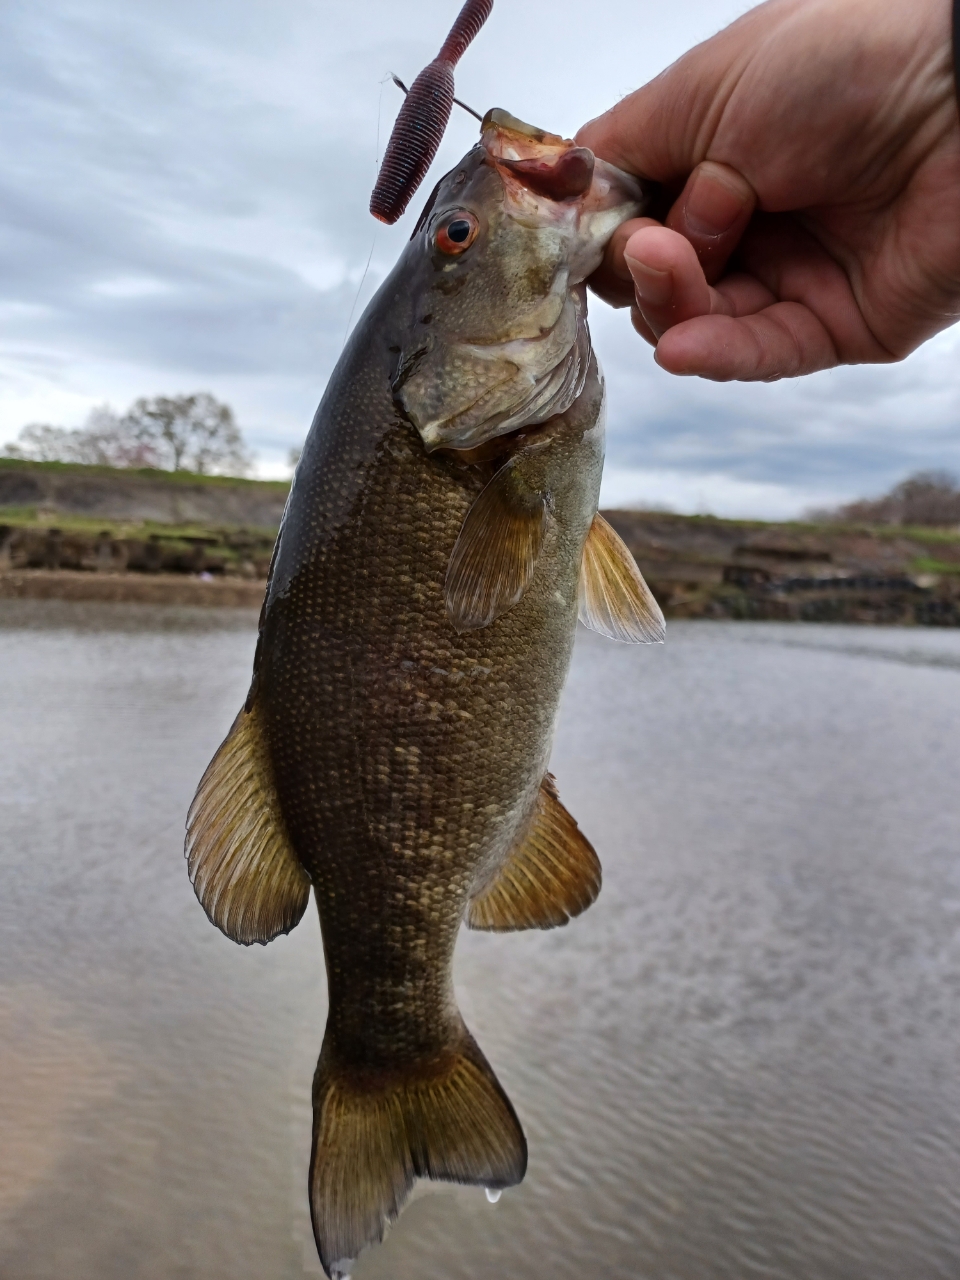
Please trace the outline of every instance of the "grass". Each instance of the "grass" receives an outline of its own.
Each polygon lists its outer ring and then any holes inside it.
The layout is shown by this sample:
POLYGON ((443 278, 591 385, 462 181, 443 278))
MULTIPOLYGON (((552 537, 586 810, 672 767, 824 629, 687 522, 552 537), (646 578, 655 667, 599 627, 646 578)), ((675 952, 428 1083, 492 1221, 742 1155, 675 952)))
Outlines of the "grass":
POLYGON ((149 538, 153 533, 164 539, 214 538, 219 541, 226 538, 236 539, 248 536, 254 541, 273 540, 277 532, 275 528, 249 526, 225 529, 197 524, 171 524, 154 521, 112 521, 101 516, 88 516, 46 511, 34 507, 8 508, 0 508, 0 525, 18 528, 59 529, 65 533, 75 533, 95 536, 106 531, 113 537, 119 539, 132 537, 149 538))
POLYGON ((65 475, 74 474, 80 476, 99 475, 110 478, 125 477, 136 477, 176 485, 185 484, 194 485, 199 483, 205 486, 259 488, 266 489, 279 494, 288 492, 290 485, 288 481, 265 481, 233 476, 210 475, 185 471, 171 471, 153 468, 117 468, 73 463, 43 462, 0 457, 0 469, 38 470, 65 475))
POLYGON ((943 575, 948 574, 960 575, 960 561, 944 561, 929 557, 917 557, 911 561, 911 571, 919 573, 927 573, 943 575))

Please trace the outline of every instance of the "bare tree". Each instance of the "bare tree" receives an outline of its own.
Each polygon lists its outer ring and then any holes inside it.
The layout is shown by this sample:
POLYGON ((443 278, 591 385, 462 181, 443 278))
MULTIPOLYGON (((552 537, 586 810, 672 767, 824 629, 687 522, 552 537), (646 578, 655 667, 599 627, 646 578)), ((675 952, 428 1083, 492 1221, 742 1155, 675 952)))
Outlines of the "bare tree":
POLYGON ((159 463, 159 454, 148 442, 140 440, 130 432, 123 422, 107 405, 92 410, 84 427, 72 430, 45 424, 29 424, 20 431, 17 442, 6 446, 2 451, 5 456, 27 460, 65 462, 118 467, 156 467, 159 463))
POLYGON ((887 494, 875 499, 863 499, 834 509, 810 513, 813 518, 848 523, 865 523, 907 526, 960 526, 960 486, 955 475, 943 470, 930 470, 915 473, 892 488, 887 494))
POLYGON ((83 428, 69 429, 43 424, 29 424, 20 431, 17 441, 4 447, 0 454, 25 460, 65 462, 126 468, 149 467, 177 470, 187 469, 204 474, 244 474, 250 469, 250 459, 230 408, 203 391, 189 396, 141 398, 121 417, 106 404, 91 411, 83 428))
POLYGON ((72 455, 75 443, 74 437, 79 436, 79 431, 72 432, 62 428, 40 423, 29 423, 21 429, 16 442, 5 445, 3 449, 3 456, 20 459, 47 462, 73 460, 72 455))
POLYGON ((243 475, 249 470, 251 463, 231 409, 205 391, 186 396, 143 398, 137 400, 124 417, 123 423, 133 436, 157 450, 167 468, 175 471, 188 470, 203 474, 221 473, 243 475))

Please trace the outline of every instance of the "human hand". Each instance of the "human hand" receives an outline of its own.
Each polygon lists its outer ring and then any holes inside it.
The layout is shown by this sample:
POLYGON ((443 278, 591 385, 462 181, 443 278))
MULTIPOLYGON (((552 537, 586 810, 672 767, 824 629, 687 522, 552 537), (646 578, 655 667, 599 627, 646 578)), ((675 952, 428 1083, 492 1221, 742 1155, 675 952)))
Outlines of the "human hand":
POLYGON ((632 305, 634 326, 656 349, 656 362, 671 372, 724 380, 775 380, 841 364, 898 360, 960 316, 960 125, 952 70, 950 0, 770 0, 694 49, 654 80, 581 129, 576 140, 629 172, 661 182, 678 195, 663 226, 650 219, 631 220, 619 229, 590 285, 615 305, 632 305))

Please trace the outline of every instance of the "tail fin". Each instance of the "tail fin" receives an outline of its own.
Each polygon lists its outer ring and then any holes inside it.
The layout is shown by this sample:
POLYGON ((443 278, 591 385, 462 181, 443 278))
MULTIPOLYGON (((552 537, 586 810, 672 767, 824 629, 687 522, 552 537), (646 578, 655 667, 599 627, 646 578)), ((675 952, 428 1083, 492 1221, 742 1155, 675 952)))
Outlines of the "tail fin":
POLYGON ((314 1127, 310 1174, 311 1215, 319 1254, 326 1273, 335 1280, 347 1275, 354 1259, 365 1246, 382 1239, 386 1226, 397 1218, 417 1177, 482 1185, 495 1190, 521 1182, 526 1170, 527 1147, 521 1126, 508 1099, 472 1037, 464 1030, 461 1042, 441 1060, 386 1080, 380 1075, 375 1083, 356 1080, 346 1071, 335 1070, 324 1045, 313 1084, 314 1127))

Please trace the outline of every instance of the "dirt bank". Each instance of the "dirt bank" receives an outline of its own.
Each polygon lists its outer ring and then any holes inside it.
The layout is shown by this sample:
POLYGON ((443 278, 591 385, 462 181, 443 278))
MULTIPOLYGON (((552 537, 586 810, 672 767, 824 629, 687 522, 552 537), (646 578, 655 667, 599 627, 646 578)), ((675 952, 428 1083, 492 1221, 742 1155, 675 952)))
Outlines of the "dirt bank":
POLYGON ((135 524, 192 525, 277 529, 289 487, 286 482, 269 482, 149 470, 122 470, 114 468, 0 459, 0 520, 4 509, 41 516, 47 523, 57 524, 65 517, 135 524))
POLYGON ((215 578, 208 580, 176 574, 94 573, 48 570, 25 570, 0 574, 0 601, 14 599, 57 599, 75 601, 157 604, 185 606, 259 608, 263 599, 265 582, 229 578, 215 578))

